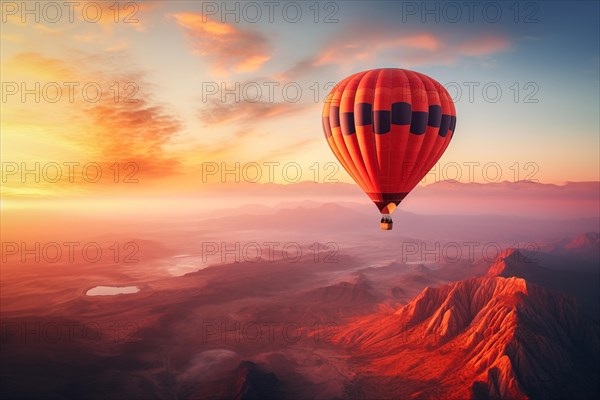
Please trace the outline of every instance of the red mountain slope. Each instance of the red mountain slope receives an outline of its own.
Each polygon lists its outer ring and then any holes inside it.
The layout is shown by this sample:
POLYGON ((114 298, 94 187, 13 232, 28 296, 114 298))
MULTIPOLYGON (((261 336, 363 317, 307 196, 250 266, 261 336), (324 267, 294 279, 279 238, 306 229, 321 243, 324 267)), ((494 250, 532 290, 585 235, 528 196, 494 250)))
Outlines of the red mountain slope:
POLYGON ((347 393, 361 393, 367 397, 392 396, 398 398, 492 399, 499 398, 517 399, 532 398, 593 398, 599 389, 597 380, 600 345, 598 324, 582 314, 572 298, 511 275, 515 258, 523 255, 510 252, 502 255, 490 270, 487 276, 453 283, 437 288, 427 288, 408 304, 391 314, 371 316, 357 320, 332 335, 338 343, 347 347, 357 363, 357 369, 368 377, 354 382, 347 393))

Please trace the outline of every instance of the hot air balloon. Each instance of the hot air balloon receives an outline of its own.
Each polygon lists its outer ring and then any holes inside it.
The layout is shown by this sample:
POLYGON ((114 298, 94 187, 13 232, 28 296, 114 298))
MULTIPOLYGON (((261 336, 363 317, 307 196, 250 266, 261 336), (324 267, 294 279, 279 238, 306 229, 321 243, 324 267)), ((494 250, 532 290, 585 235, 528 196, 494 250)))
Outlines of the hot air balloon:
POLYGON ((322 116, 324 134, 333 153, 347 172, 376 205, 381 213, 380 227, 384 230, 391 230, 393 226, 391 215, 398 205, 432 168, 444 152, 453 136, 456 123, 456 114, 454 104, 446 89, 437 81, 421 73, 397 68, 386 68, 365 71, 349 76, 333 88, 326 99, 322 116))

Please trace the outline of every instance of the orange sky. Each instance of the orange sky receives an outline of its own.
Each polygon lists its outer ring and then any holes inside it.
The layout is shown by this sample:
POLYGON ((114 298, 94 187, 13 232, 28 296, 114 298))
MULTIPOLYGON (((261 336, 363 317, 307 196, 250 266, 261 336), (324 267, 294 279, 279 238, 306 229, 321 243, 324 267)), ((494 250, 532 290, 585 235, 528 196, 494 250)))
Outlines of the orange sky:
POLYGON ((558 81, 553 77, 562 73, 564 60, 541 72, 533 62, 532 48, 542 55, 553 42, 548 24, 515 27, 503 22, 492 29, 484 23, 456 24, 449 29, 435 25, 406 24, 395 33, 385 18, 397 11, 365 8, 367 3, 341 3, 336 24, 315 23, 307 16, 295 25, 281 19, 237 22, 204 13, 196 3, 184 2, 158 2, 120 3, 117 16, 111 2, 101 2, 100 18, 92 23, 82 16, 86 1, 75 8, 73 22, 66 16, 55 22, 32 17, 3 4, 2 27, 2 197, 6 199, 182 194, 202 190, 204 183, 270 181, 277 183, 351 181, 329 150, 321 131, 320 116, 322 101, 333 83, 358 70, 386 66, 409 68, 425 72, 445 84, 455 82, 465 93, 455 100, 458 118, 456 136, 437 168, 422 182, 426 184, 447 178, 479 182, 532 179, 547 183, 599 180, 597 107, 598 55, 582 48, 583 76, 568 76, 577 81, 558 81), (572 120, 559 119, 562 108, 560 93, 579 93, 572 120), (498 102, 485 101, 479 88, 491 80, 503 89, 504 97, 498 102), (467 100, 470 81, 478 82, 473 101, 467 100), (536 102, 521 101, 537 87, 536 102), (512 100, 518 87, 518 103, 512 100), (223 167, 232 171, 223 177, 223 167))

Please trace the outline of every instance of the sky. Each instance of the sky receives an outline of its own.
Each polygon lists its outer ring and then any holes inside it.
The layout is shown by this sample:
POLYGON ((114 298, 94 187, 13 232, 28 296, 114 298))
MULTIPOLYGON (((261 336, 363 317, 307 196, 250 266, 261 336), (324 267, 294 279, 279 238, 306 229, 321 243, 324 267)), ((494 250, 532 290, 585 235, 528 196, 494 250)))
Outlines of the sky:
POLYGON ((1 57, 2 93, 1 112, 2 201, 90 196, 179 195, 210 189, 211 185, 244 182, 296 183, 300 181, 351 182, 327 146, 321 127, 321 112, 326 95, 335 83, 354 73, 372 68, 393 67, 420 71, 442 83, 455 101, 458 119, 454 139, 425 184, 444 179, 479 182, 531 180, 547 183, 600 180, 599 139, 599 2, 475 2, 472 7, 462 2, 347 1, 325 2, 195 2, 191 1, 103 2, 2 2, 1 57))

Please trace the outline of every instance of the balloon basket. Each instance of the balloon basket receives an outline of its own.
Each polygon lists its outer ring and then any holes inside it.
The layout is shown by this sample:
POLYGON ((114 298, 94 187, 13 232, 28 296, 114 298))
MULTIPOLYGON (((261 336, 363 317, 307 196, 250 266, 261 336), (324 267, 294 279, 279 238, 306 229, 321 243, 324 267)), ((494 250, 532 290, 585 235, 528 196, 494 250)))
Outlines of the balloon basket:
POLYGON ((380 225, 381 230, 383 230, 387 231, 392 230, 393 226, 393 222, 392 221, 389 221, 385 222, 381 222, 380 225))
POLYGON ((380 226, 381 230, 386 230, 384 231, 392 230, 393 226, 393 222, 387 222, 385 223, 380 223, 380 226))

